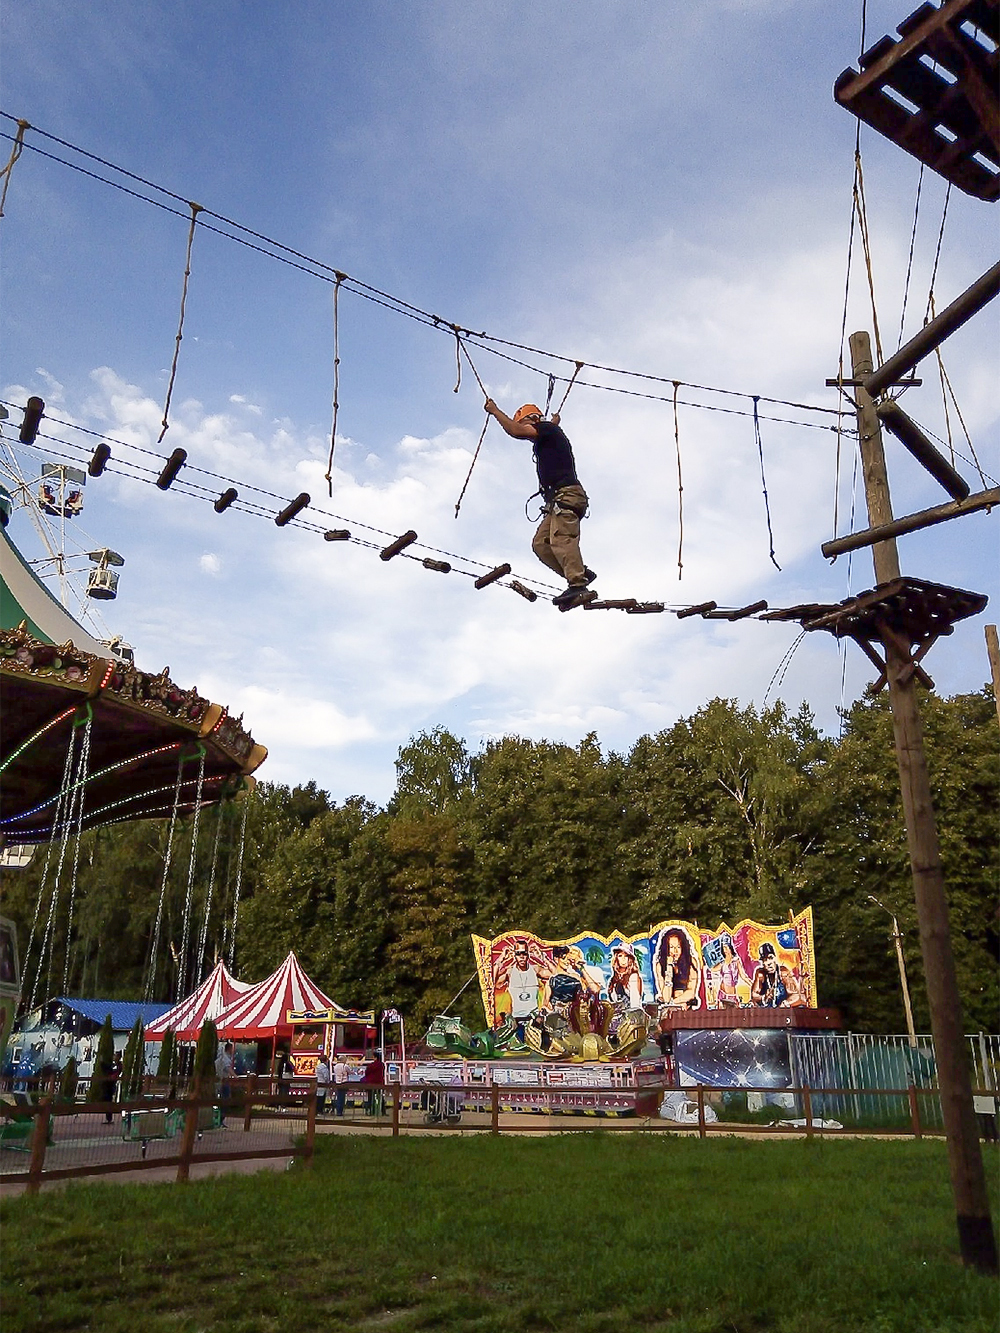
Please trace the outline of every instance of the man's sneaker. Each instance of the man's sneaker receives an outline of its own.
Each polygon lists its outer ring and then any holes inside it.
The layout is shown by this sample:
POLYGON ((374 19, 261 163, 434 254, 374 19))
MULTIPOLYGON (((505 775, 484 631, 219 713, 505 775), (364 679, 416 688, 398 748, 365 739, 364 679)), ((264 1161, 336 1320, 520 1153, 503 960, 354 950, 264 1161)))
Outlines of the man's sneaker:
POLYGON ((590 585, 597 579, 597 573, 588 567, 585 567, 584 574, 584 585, 590 585))
POLYGON ((597 599, 597 593, 583 585, 571 585, 560 594, 553 598, 553 603, 562 613, 577 606, 586 604, 597 599))

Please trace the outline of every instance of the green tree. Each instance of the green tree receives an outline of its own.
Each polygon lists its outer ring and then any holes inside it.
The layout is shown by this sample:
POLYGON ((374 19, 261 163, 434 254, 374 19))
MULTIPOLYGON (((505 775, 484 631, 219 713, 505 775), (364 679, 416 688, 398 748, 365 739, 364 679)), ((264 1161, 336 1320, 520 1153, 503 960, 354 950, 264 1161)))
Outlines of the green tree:
POLYGON ((120 1100, 131 1101, 139 1095, 142 1089, 142 1082, 145 1069, 145 1049, 144 1026, 141 1016, 137 1016, 125 1048, 120 1086, 120 1100))
POLYGON ((110 1074, 114 1061, 114 1040, 111 1016, 109 1012, 100 1031, 87 1100, 93 1102, 111 1101, 110 1074))
POLYGON ((158 1081, 174 1083, 176 1079, 177 1067, 177 1048, 176 1037, 173 1029, 168 1027, 165 1032, 160 1047, 156 1072, 156 1077, 158 1081))
POLYGON ((78 1082, 78 1066, 76 1058, 71 1055, 61 1072, 59 1090, 59 1101, 71 1104, 75 1102, 78 1082))
POLYGON ((200 1030, 195 1049, 193 1074, 195 1093, 204 1095, 211 1091, 215 1074, 215 1063, 218 1051, 218 1036, 215 1023, 211 1020, 206 1020, 200 1030))

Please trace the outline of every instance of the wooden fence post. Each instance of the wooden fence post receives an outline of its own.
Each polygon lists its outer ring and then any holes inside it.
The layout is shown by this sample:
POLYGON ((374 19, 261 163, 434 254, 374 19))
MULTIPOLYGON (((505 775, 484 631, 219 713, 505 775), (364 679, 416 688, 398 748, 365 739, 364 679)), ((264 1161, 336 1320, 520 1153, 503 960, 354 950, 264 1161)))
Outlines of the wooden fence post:
POLYGON ((36 1114, 32 1143, 26 1192, 33 1195, 39 1191, 45 1156, 51 1115, 51 1098, 47 1098, 39 1104, 36 1114))
POLYGON ((393 1095, 392 1106, 392 1137, 399 1137, 400 1116, 402 1088, 400 1083, 395 1083, 392 1090, 393 1095))
POLYGON ((922 1138, 922 1130, 919 1107, 919 1101, 915 1086, 911 1083, 908 1087, 908 1095, 912 1132, 914 1136, 918 1140, 922 1138))
POLYGON ((243 1131, 249 1133, 251 1125, 252 1104, 257 1088, 257 1077, 256 1073, 252 1073, 248 1079, 245 1097, 243 1131))
POLYGON ((808 1086, 802 1088, 803 1100, 804 1116, 806 1123, 806 1135, 808 1139, 812 1139, 814 1131, 812 1113, 811 1090, 808 1086))
POLYGON ((309 1093, 304 1154, 305 1166, 312 1168, 315 1145, 318 1100, 315 1083, 309 1093))
POLYGON ((704 1089, 703 1085, 699 1084, 696 1089, 697 1101, 698 1123, 699 1137, 703 1139, 706 1137, 705 1102, 704 1101, 704 1089))
POLYGON ((177 1183, 188 1182, 190 1165, 193 1155, 198 1126, 199 1114, 198 1088, 196 1084, 195 1089, 188 1102, 186 1110, 180 1155, 176 1178, 177 1183))
POLYGON ((499 1096, 499 1085, 495 1084, 491 1084, 491 1135, 499 1135, 500 1131, 499 1122, 499 1109, 500 1105, 499 1096))

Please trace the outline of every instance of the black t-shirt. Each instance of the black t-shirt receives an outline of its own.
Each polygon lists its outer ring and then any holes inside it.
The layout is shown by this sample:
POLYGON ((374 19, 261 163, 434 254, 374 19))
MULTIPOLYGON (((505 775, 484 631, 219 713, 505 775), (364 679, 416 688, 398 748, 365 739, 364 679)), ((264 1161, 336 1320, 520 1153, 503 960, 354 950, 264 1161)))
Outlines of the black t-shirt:
POLYGON ((568 438, 558 425, 547 421, 535 422, 537 437, 533 442, 533 454, 541 493, 547 500, 561 487, 573 484, 579 484, 572 449, 568 438))

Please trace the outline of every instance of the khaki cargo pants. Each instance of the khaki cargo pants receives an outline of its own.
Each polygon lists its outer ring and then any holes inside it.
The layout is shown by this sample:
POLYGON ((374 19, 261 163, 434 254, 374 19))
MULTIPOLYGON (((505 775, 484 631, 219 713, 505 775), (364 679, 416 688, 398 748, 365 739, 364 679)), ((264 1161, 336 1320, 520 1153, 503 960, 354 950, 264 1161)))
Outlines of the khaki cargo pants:
POLYGON ((546 504, 542 520, 533 538, 532 549, 540 561, 553 571, 565 577, 569 584, 583 585, 585 580, 585 566, 579 549, 580 522, 588 506, 588 497, 579 483, 559 488, 551 502, 546 504))

